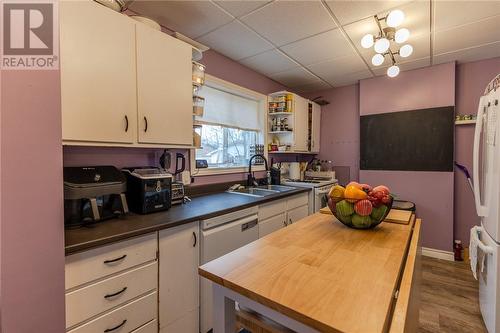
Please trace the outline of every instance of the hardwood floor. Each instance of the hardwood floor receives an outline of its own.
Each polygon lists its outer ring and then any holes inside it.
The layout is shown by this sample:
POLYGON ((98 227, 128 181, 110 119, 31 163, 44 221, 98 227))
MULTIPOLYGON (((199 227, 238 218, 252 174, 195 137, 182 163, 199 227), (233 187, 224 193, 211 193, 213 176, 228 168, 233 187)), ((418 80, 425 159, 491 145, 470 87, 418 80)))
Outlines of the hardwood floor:
POLYGON ((465 332, 481 333, 487 332, 482 319, 480 312, 478 300, 478 282, 474 279, 470 270, 467 264, 463 262, 451 262, 422 256, 422 269, 421 302, 419 325, 419 333, 452 332, 456 333, 465 332))

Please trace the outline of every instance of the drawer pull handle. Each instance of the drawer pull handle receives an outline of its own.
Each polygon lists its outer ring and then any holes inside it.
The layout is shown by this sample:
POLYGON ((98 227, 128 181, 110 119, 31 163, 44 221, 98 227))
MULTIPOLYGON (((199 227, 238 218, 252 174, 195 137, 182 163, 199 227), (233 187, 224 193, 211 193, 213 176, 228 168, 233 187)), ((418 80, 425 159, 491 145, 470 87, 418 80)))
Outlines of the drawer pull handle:
POLYGON ((193 247, 196 247, 197 243, 197 237, 195 232, 191 233, 193 234, 194 240, 193 247))
POLYGON ((126 258, 128 256, 125 254, 117 258, 109 260, 105 260, 104 263, 105 264, 109 264, 114 263, 118 261, 120 261, 126 258))
POLYGON ((128 117, 129 116, 125 115, 125 119, 126 123, 125 132, 128 132, 129 124, 128 117))
POLYGON ((127 319, 124 319, 120 324, 114 327, 109 329, 105 329, 104 332, 104 333, 111 332, 118 329, 124 325, 127 321, 127 319))
POLYGON ((144 124, 145 122, 144 132, 147 132, 148 128, 148 121, 146 117, 144 115, 144 124))
POLYGON ((121 294, 127 290, 127 287, 122 287, 124 288, 119 291, 111 294, 108 294, 103 297, 106 298, 106 299, 114 297, 121 294))

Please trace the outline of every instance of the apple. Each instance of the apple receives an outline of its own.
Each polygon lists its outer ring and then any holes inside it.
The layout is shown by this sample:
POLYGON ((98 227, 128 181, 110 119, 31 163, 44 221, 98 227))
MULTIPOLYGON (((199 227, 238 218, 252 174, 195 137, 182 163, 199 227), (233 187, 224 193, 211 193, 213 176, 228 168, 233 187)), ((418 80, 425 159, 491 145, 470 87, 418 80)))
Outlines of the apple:
POLYGON ((354 208, 352 203, 351 203, 346 200, 342 200, 336 204, 336 212, 340 215, 345 216, 349 216, 353 214, 354 212, 354 208))
POLYGON ((366 192, 366 193, 370 193, 368 192, 372 191, 372 187, 370 185, 366 184, 360 184, 362 190, 366 192))
POLYGON ((362 185, 357 182, 353 181, 351 181, 346 187, 346 188, 350 186, 353 186, 359 189, 362 189, 362 185))
POLYGON ((384 205, 380 205, 379 207, 374 207, 372 211, 371 216, 373 219, 373 220, 377 222, 381 220, 385 215, 388 209, 388 207, 384 205))
POLYGON ((352 223, 355 227, 360 228, 367 228, 371 226, 372 221, 370 216, 363 216, 355 214, 355 215, 352 216, 352 223))
POLYGON ((360 215, 362 216, 366 216, 370 215, 373 209, 372 203, 369 200, 365 199, 363 200, 361 200, 355 203, 354 208, 355 212, 360 215))
POLYGON ((385 204, 389 204, 391 202, 391 198, 390 195, 384 195, 381 200, 382 203, 385 204))
POLYGON ((390 192, 389 188, 383 185, 378 185, 380 186, 377 186, 373 188, 373 192, 381 192, 387 195, 391 194, 390 193, 390 192))

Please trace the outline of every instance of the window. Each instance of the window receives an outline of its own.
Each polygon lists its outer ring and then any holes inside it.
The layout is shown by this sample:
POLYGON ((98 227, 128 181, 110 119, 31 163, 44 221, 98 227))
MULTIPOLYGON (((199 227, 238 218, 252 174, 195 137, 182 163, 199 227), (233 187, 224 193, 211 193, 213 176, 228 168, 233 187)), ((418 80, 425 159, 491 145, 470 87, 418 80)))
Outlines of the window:
POLYGON ((202 117, 196 117, 196 123, 201 125, 201 149, 195 149, 195 158, 207 160, 210 171, 200 170, 194 173, 207 173, 240 172, 242 168, 247 166, 255 145, 264 143, 265 121, 265 105, 267 100, 266 96, 254 92, 218 79, 207 76, 206 85, 201 88, 197 94, 205 98, 204 112, 202 117))

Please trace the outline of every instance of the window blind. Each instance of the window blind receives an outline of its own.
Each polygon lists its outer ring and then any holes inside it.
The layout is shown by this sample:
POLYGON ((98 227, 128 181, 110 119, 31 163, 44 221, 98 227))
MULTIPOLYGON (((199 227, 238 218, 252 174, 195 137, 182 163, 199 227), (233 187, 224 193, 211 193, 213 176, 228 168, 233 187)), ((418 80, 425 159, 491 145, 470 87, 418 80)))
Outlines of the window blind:
POLYGON ((255 100, 234 94, 229 92, 205 85, 199 90, 199 95, 205 98, 204 113, 202 117, 196 117, 198 122, 213 125, 220 125, 245 130, 261 131, 263 120, 263 116, 260 111, 259 102, 255 100))

